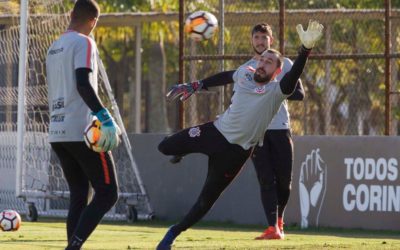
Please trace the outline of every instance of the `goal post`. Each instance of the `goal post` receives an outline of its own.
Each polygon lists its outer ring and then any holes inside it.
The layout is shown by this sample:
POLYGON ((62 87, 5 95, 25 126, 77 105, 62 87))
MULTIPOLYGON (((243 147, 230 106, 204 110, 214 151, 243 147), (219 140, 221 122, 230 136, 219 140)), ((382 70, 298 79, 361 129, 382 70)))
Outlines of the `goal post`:
MULTIPOLYGON (((25 0, 21 1, 9 0, 0 2, 0 11, 0 15, 9 16, 11 21, 4 25, 0 24, 0 171, 5 181, 0 182, 0 209, 14 209, 27 216, 27 220, 36 220, 38 216, 67 216, 69 191, 59 162, 48 141, 48 127, 50 119, 47 92, 45 65, 47 51, 53 41, 59 37, 67 28, 69 23, 69 10, 74 1, 64 0, 25 0), (9 8, 9 14, 3 11, 9 8), (18 4, 20 9, 16 11, 18 4)), ((152 219, 154 215, 152 208, 132 152, 129 140, 103 64, 98 55, 99 69, 99 93, 104 104, 109 108, 123 132, 121 145, 113 151, 119 186, 119 199, 114 207, 105 215, 105 219, 134 221, 138 219, 152 219)))
POLYGON ((20 46, 19 51, 18 83, 18 102, 17 125, 17 144, 16 167, 16 180, 15 193, 16 197, 20 197, 21 193, 22 171, 23 157, 25 125, 24 119, 25 97, 26 67, 27 69, 27 30, 28 10, 28 6, 29 0, 22 0, 20 8, 20 31, 19 33, 20 37, 19 42, 20 46))

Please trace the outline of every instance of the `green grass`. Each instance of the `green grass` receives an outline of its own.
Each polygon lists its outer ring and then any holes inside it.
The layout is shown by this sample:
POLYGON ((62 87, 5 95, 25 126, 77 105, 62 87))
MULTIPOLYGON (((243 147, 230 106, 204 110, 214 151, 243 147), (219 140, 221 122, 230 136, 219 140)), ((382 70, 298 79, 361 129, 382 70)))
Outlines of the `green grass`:
MULTIPOLYGON (((247 249, 347 249, 400 249, 400 234, 396 231, 343 230, 339 229, 300 230, 294 227, 286 230, 286 240, 256 241, 252 239, 262 232, 263 228, 258 226, 251 226, 235 225, 227 223, 200 223, 199 225, 181 234, 175 242, 173 249, 247 249)), ((152 221, 133 224, 118 223, 120 224, 101 223, 85 244, 83 249, 89 250, 134 249, 154 249, 158 242, 163 236, 168 226, 165 222, 152 221)), ((0 250, 29 250, 62 249, 65 245, 65 225, 63 221, 47 220, 33 223, 24 222, 18 232, 0 232, 0 250)))

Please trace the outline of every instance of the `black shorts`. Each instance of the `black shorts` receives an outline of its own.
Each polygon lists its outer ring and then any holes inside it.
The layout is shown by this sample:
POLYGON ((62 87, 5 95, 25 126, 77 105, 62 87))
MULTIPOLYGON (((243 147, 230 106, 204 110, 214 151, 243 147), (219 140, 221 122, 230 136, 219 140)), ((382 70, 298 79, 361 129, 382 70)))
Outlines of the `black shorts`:
POLYGON ((86 180, 89 181, 94 189, 98 188, 116 188, 117 184, 115 167, 111 152, 98 153, 89 149, 84 142, 52 142, 51 146, 59 158, 65 177, 70 187, 70 189, 86 180))
POLYGON ((267 130, 264 137, 263 146, 255 148, 252 157, 253 162, 260 182, 269 185, 273 185, 276 181, 285 185, 290 185, 292 177, 293 151, 293 145, 290 129, 284 129, 282 130, 267 130))
POLYGON ((251 149, 246 150, 236 144, 230 144, 214 125, 212 121, 204 124, 185 129, 167 137, 160 143, 158 148, 163 154, 170 155, 184 155, 192 153, 202 153, 207 155, 210 157, 209 162, 210 167, 217 169, 221 173, 228 173, 232 172, 236 174, 243 165, 249 156, 251 151, 251 149))

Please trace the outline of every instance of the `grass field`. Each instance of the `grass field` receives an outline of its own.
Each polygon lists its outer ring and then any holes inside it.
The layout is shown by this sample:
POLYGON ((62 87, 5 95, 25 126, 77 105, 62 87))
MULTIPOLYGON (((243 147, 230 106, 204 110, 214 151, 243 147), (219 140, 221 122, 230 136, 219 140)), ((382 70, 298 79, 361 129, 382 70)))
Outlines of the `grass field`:
MULTIPOLYGON (((301 230, 294 228, 287 228, 285 240, 261 241, 252 240, 264 229, 260 227, 227 224, 201 223, 199 225, 181 234, 176 241, 173 249, 245 249, 362 249, 400 249, 400 232, 388 231, 342 230, 337 229, 301 230)), ((116 224, 102 223, 91 236, 82 249, 90 250, 133 249, 154 249, 158 242, 163 236, 169 224, 152 220, 151 222, 139 222, 135 224, 116 224)), ((28 250, 61 249, 65 246, 65 226, 62 221, 49 221, 32 223, 24 222, 19 231, 15 232, 0 232, 0 250, 17 250, 21 249, 28 250)))

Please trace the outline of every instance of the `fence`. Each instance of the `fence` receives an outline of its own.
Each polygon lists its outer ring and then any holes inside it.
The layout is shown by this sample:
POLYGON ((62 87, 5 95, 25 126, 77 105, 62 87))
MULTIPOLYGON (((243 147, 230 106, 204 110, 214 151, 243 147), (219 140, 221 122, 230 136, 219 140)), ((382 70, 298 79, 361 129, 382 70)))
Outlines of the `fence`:
MULTIPOLYGON (((339 135, 397 135, 399 130, 398 118, 400 113, 398 106, 399 100, 398 96, 399 38, 400 2, 387 0, 374 2, 356 1, 320 1, 316 2, 302 1, 242 1, 218 0, 197 3, 180 0, 182 17, 198 9, 207 10, 215 14, 220 21, 220 32, 212 40, 200 43, 193 42, 186 38, 181 41, 181 70, 180 79, 185 82, 203 78, 223 70, 233 70, 252 57, 251 36, 251 29, 256 23, 265 22, 273 27, 275 41, 272 46, 280 50, 288 57, 294 59, 300 43, 295 30, 296 24, 301 23, 306 26, 309 19, 316 19, 325 26, 324 36, 313 51, 302 77, 303 84, 306 90, 306 99, 302 102, 289 102, 292 127, 296 134, 339 135)), ((183 105, 183 111, 180 122, 186 127, 212 119, 228 105, 233 90, 229 87, 219 87, 207 92, 200 93, 183 105)))
MULTIPOLYGON (((251 57, 250 32, 252 26, 259 22, 266 22, 272 25, 275 40, 272 46, 281 50, 289 57, 294 59, 299 43, 294 27, 298 23, 307 24, 309 18, 318 19, 325 27, 325 35, 314 50, 302 78, 306 91, 306 99, 302 102, 289 102, 293 132, 299 135, 311 134, 328 135, 398 135, 400 130, 398 122, 400 115, 398 92, 399 68, 399 29, 400 0, 370 1, 285 1, 281 0, 267 1, 254 1, 210 0, 208 1, 180 1, 181 15, 172 8, 170 12, 130 13, 103 13, 94 34, 103 59, 126 126, 129 132, 166 132, 213 119, 229 104, 231 93, 231 86, 200 93, 179 107, 179 102, 166 102, 164 96, 169 86, 179 81, 188 81, 202 78, 220 71, 234 69, 251 57), (182 46, 178 50, 179 38, 178 26, 187 15, 196 10, 208 10, 216 15, 220 23, 219 33, 210 41, 194 43, 182 32, 181 37, 182 46)), ((13 15, 0 15, 0 28, 10 22, 13 15)))

